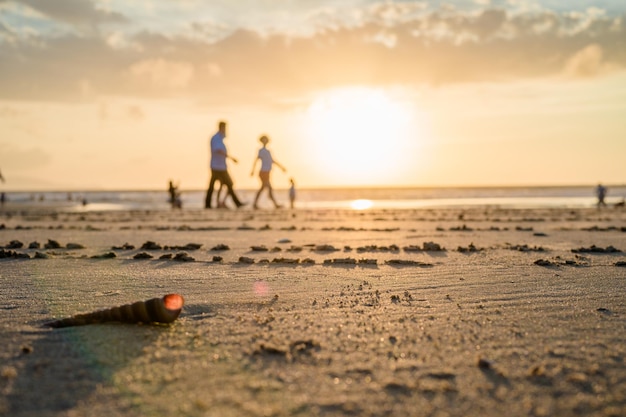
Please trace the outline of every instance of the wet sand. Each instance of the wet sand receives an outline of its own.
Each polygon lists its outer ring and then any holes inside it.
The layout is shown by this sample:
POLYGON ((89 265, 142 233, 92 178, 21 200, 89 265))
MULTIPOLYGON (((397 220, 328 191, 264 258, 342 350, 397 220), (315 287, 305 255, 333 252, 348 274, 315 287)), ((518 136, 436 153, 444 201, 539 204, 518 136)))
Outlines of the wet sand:
POLYGON ((494 207, 436 210, 277 210, 67 213, 23 207, 0 211, 0 334, 0 416, 304 416, 319 415, 528 416, 626 416, 626 211, 613 209, 506 209, 494 207), (162 296, 169 293, 183 294, 186 303, 178 320, 170 325, 105 324, 56 329, 44 326, 51 320, 162 296))

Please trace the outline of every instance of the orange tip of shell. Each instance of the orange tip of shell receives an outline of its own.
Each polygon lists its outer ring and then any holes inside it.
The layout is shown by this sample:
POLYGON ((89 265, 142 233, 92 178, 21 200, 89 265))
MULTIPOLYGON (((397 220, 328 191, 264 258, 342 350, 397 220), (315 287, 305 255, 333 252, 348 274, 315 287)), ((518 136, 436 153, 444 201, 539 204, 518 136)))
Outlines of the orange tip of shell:
POLYGON ((184 300, 182 296, 178 294, 168 294, 163 297, 163 302, 166 309, 171 310, 178 310, 182 308, 184 304, 184 300))

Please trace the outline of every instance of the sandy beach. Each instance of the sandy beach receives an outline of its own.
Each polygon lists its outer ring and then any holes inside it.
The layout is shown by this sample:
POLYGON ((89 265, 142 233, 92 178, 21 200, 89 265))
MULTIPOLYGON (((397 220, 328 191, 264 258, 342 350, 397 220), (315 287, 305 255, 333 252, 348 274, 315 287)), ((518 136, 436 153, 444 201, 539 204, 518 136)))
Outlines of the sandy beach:
POLYGON ((78 212, 37 209, 24 206, 0 211, 0 334, 0 416, 407 416, 626 416, 626 211, 622 209, 507 209, 503 208, 380 210, 211 210, 78 212), (55 329, 45 325, 57 319, 170 294, 180 293, 186 300, 179 319, 170 325, 102 324, 55 329))

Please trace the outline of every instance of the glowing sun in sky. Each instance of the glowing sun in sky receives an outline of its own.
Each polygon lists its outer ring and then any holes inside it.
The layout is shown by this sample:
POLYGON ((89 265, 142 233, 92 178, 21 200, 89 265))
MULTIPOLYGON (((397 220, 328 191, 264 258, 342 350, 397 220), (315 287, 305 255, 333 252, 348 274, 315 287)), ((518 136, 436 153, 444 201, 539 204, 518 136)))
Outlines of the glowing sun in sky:
POLYGON ((321 167, 320 171, 324 181, 335 179, 336 184, 348 183, 358 185, 388 183, 397 183, 402 168, 416 162, 411 156, 419 139, 419 134, 410 106, 395 98, 383 89, 364 87, 351 87, 330 90, 320 93, 312 102, 307 111, 308 131, 312 145, 310 157, 321 167))

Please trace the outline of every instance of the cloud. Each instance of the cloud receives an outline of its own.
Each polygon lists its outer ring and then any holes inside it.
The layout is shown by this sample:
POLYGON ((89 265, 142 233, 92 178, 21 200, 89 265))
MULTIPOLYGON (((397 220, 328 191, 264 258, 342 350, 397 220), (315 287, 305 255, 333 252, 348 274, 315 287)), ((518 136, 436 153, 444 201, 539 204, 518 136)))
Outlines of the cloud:
POLYGON ((135 122, 142 122, 146 117, 146 113, 141 105, 135 104, 120 104, 113 101, 112 103, 105 100, 103 100, 98 103, 96 108, 97 114, 97 118, 101 126, 109 122, 118 122, 121 120, 129 120, 135 122))
POLYGON ((565 67, 565 73, 570 76, 587 78, 596 76, 606 70, 607 66, 603 60, 603 50, 598 44, 591 44, 578 51, 567 60, 565 67))
POLYGON ((122 14, 115 12, 110 12, 96 7, 92 1, 88 0, 13 0, 14 2, 23 4, 51 19, 74 25, 93 25, 105 22, 114 22, 119 23, 126 22, 126 18, 122 14))
MULTIPOLYGON (((302 95, 314 90, 349 84, 407 85, 412 86, 511 80, 561 76, 564 71, 570 75, 591 77, 626 68, 626 52, 622 46, 626 33, 626 17, 611 17, 595 9, 582 13, 559 13, 548 10, 515 13, 494 7, 481 10, 463 11, 453 8, 430 10, 421 3, 386 2, 374 6, 351 10, 350 18, 339 19, 334 8, 317 9, 308 15, 317 29, 304 35, 284 32, 261 32, 242 28, 234 29, 219 38, 215 33, 220 26, 199 18, 197 22, 187 22, 185 31, 167 34, 147 31, 40 37, 36 44, 18 40, 9 45, 0 42, 0 98, 64 100, 84 100, 103 95, 139 97, 167 97, 184 94, 201 101, 248 103, 302 95), (319 18, 325 13, 327 20, 319 18)), ((82 12, 76 12, 85 21, 97 19, 103 12, 88 1, 82 12)), ((72 13, 59 6, 55 7, 55 13, 69 19, 72 13)), ((24 0, 41 8, 46 1, 24 0)), ((68 6, 73 1, 65 0, 61 4, 68 6)))
MULTIPOLYGON (((16 37, 12 30, 10 30, 0 19, 0 44, 5 43, 9 45, 16 40, 16 37)), ((0 5, 2 2, 2 0, 0 0, 0 5)))
POLYGON ((157 87, 174 88, 182 88, 188 86, 194 75, 194 67, 190 64, 186 62, 174 61, 170 61, 159 58, 160 59, 153 59, 140 61, 131 65, 129 69, 130 74, 139 82, 147 82, 157 87))

